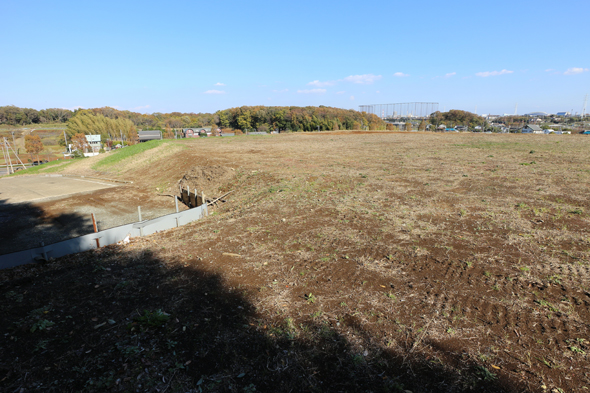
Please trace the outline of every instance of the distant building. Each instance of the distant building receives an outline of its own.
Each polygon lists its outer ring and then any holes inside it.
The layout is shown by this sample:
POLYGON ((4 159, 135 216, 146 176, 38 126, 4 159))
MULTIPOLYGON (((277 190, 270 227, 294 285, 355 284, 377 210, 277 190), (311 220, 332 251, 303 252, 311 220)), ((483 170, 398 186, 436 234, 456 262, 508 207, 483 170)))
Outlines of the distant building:
POLYGON ((534 112, 530 113, 524 115, 526 116, 533 117, 544 117, 549 116, 549 114, 545 112, 534 112))
POLYGON ((183 134, 185 138, 196 138, 202 136, 200 135, 206 136, 204 135, 209 136, 211 135, 212 131, 211 127, 198 127, 194 128, 191 128, 183 129, 183 134))
POLYGON ((138 136, 139 142, 144 142, 152 140, 159 140, 163 139, 162 136, 162 132, 159 130, 147 130, 143 131, 138 131, 138 136))
POLYGON ((86 152, 86 151, 82 153, 86 156, 91 156, 98 155, 101 147, 101 135, 85 135, 89 148, 90 151, 86 152))
POLYGON ((538 126, 536 125, 530 124, 523 128, 521 132, 523 133, 542 134, 544 133, 542 129, 538 126))
POLYGON ((570 112, 557 112, 556 115, 562 117, 566 117, 570 116, 570 112))

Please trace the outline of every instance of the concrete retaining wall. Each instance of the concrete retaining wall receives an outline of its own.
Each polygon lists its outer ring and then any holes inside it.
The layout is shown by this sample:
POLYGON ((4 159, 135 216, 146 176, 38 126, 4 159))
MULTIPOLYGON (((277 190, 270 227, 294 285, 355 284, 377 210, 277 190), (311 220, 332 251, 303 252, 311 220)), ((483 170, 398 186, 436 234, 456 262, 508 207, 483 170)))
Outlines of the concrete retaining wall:
POLYGON ((161 231, 184 225, 202 218, 208 214, 207 203, 202 205, 185 211, 167 215, 153 219, 112 228, 102 231, 31 249, 4 255, 0 255, 0 269, 10 268, 26 264, 58 258, 67 255, 85 251, 116 243, 128 237, 136 237, 149 235, 161 231))

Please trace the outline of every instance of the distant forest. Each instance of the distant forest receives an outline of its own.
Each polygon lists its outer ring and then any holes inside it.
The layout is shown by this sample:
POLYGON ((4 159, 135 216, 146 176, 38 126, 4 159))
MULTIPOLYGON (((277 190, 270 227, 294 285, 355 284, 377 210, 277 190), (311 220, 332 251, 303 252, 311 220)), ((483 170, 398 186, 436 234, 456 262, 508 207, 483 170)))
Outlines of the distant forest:
MULTIPOLYGON (((158 129, 162 130, 209 126, 232 129, 265 131, 274 130, 309 131, 322 130, 347 130, 367 128, 373 130, 386 128, 386 123, 377 116, 352 110, 348 110, 323 106, 315 107, 285 107, 245 106, 218 111, 214 113, 179 113, 181 112, 144 114, 128 111, 123 111, 108 107, 87 109, 81 109, 73 111, 67 109, 53 108, 38 110, 13 106, 1 106, 0 111, 0 124, 16 126, 64 123, 70 129, 80 129, 82 123, 88 124, 89 119, 104 121, 102 118, 117 120, 119 124, 133 125, 138 129, 158 129)), ((118 127, 113 123, 113 128, 118 127)))

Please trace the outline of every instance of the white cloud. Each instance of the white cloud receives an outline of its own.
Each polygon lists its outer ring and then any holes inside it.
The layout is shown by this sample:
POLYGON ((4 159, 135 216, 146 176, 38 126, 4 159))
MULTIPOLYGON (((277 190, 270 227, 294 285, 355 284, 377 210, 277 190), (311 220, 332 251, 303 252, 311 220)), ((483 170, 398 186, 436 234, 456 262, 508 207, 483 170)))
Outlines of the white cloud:
POLYGON ((334 94, 343 94, 346 92, 344 91, 339 91, 334 94))
POLYGON ((306 94, 322 94, 326 93, 327 90, 325 89, 311 89, 307 90, 298 90, 297 93, 306 94))
POLYGON ((452 73, 448 73, 444 75, 444 78, 449 78, 456 75, 456 72, 450 72, 452 73))
POLYGON ((132 111, 138 111, 145 110, 151 107, 150 106, 148 103, 148 105, 133 107, 135 108, 131 108, 132 111))
POLYGON ((377 94, 381 94, 380 93, 379 89, 378 91, 376 91, 377 94))
POLYGON ((381 75, 365 74, 361 75, 352 75, 347 77, 341 80, 344 81, 349 82, 357 84, 371 84, 381 79, 382 77, 381 75))
POLYGON ((573 67, 571 68, 570 68, 564 72, 564 75, 574 75, 590 71, 590 69, 586 68, 583 68, 573 67))
POLYGON ((314 80, 316 81, 309 82, 307 85, 319 87, 331 86, 335 84, 337 82, 335 81, 328 81, 322 82, 318 80, 314 80))
POLYGON ((549 72, 556 71, 554 69, 546 69, 545 72, 549 72))
POLYGON ((503 69, 500 71, 493 71, 479 72, 475 74, 476 76, 483 77, 495 76, 507 74, 511 74, 514 72, 512 71, 504 69, 503 69))
POLYGON ((283 89, 281 90, 272 90, 273 92, 278 93, 288 92, 290 90, 288 89, 283 89))
POLYGON ((350 100, 355 100, 355 97, 351 95, 350 98, 350 100))
POLYGON ((222 83, 219 82, 214 85, 216 86, 226 86, 224 85, 226 84, 222 83))
POLYGON ((408 77, 409 75, 410 74, 405 74, 401 72, 397 72, 393 74, 396 77, 408 77))
POLYGON ((205 94, 225 94, 225 91, 215 90, 208 90, 203 93, 205 94))

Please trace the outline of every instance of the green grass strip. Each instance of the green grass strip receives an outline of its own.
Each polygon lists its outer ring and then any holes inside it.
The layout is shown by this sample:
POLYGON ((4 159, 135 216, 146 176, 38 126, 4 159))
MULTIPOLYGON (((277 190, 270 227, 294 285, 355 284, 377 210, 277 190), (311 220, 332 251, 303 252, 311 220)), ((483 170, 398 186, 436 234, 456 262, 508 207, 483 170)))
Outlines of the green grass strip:
MULTIPOLYGON (((49 173, 58 172, 65 168, 76 160, 67 160, 67 162, 64 160, 55 160, 57 161, 52 161, 41 165, 30 167, 24 170, 20 170, 10 175, 11 176, 26 175, 37 174, 41 172, 44 173, 49 173)), ((19 166, 13 165, 15 169, 23 166, 17 165, 19 166)))
POLYGON ((168 142, 170 142, 166 140, 155 140, 141 143, 123 148, 111 153, 91 167, 96 170, 115 165, 120 162, 135 155, 139 154, 168 142))

